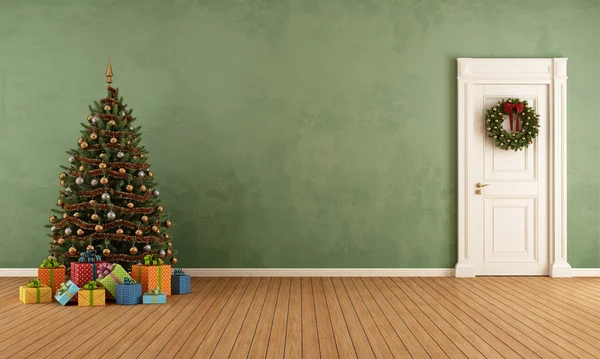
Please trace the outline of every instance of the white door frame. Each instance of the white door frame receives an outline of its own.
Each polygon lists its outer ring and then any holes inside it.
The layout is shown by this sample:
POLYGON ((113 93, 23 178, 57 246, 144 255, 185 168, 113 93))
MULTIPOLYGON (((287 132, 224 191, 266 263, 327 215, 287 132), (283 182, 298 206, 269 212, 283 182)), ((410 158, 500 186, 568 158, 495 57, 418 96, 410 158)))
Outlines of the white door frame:
POLYGON ((467 100, 475 85, 507 84, 516 85, 522 84, 533 85, 545 84, 550 86, 549 99, 549 117, 547 121, 549 126, 548 157, 549 178, 548 209, 549 207, 548 228, 549 275, 553 277, 572 277, 572 270, 567 261, 567 172, 566 141, 567 99, 566 72, 567 58, 517 58, 511 59, 489 58, 458 58, 458 209, 458 261, 456 265, 456 277, 471 277, 476 276, 472 241, 484 239, 469 238, 468 221, 467 194, 471 192, 467 180, 469 144, 470 139, 466 124, 468 115, 467 100))

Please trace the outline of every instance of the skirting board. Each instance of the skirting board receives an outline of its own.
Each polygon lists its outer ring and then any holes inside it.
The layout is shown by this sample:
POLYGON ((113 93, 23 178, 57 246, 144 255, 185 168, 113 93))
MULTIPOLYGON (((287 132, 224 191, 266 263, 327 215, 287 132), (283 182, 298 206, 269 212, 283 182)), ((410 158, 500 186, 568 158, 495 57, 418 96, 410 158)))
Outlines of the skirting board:
MULTIPOLYGON (((325 276, 342 277, 362 276, 367 277, 441 277, 454 276, 455 272, 454 268, 184 268, 184 272, 194 277, 263 277, 267 276, 280 277, 321 277, 325 276)), ((37 277, 37 268, 0 268, 0 277, 37 277)), ((573 268, 572 273, 574 277, 600 277, 600 268, 573 268)))

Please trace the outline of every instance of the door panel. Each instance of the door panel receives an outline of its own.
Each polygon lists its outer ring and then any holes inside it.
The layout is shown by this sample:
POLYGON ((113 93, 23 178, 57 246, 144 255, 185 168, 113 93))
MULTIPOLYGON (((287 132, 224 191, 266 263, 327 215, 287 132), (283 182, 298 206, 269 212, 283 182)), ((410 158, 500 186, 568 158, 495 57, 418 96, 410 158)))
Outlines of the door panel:
MULTIPOLYGON (((476 275, 542 275, 548 273, 548 142, 548 125, 543 122, 548 116, 548 105, 549 87, 545 85, 473 85, 469 101, 468 118, 471 134, 468 146, 469 215, 468 228, 473 242, 476 275), (503 100, 516 97, 526 102, 541 116, 540 133, 530 146, 522 151, 502 150, 494 145, 492 139, 488 138, 484 123, 486 110, 503 100), (478 191, 477 183, 488 185, 478 191)), ((502 125, 509 131, 509 122, 507 117, 502 125)))

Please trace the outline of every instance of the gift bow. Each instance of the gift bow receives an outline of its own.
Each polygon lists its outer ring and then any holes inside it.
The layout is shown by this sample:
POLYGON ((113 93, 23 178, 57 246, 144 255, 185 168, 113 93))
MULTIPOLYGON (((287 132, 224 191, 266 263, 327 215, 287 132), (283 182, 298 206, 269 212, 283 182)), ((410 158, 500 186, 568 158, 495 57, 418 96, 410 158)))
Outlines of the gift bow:
POLYGON ((101 256, 97 255, 95 250, 88 250, 85 252, 81 252, 79 260, 79 262, 86 262, 90 263, 91 262, 100 262, 101 260, 101 256))
POLYGON ((97 269, 97 279, 101 279, 108 275, 112 272, 113 268, 112 264, 108 263, 103 263, 99 265, 97 269))
POLYGON ((73 295, 69 290, 69 286, 67 286, 67 284, 63 282, 63 283, 60 284, 60 286, 57 291, 56 295, 60 296, 64 294, 68 294, 66 295, 70 298, 69 299, 73 297, 73 295))
POLYGON ((147 254, 149 255, 145 255, 144 258, 145 265, 150 265, 155 266, 160 265, 163 263, 162 261, 157 255, 153 254, 147 254))
POLYGON ((32 288, 38 288, 42 286, 42 284, 39 278, 34 278, 34 279, 30 281, 27 285, 27 287, 32 288))
POLYGON ((155 296, 161 294, 159 287, 155 287, 157 288, 149 289, 148 292, 146 294, 152 295, 155 296))
POLYGON ((521 102, 511 103, 513 102, 504 102, 504 112, 508 114, 509 114, 510 124, 510 130, 513 131, 513 121, 516 120, 516 131, 520 131, 520 127, 518 115, 514 118, 513 119, 514 111, 518 112, 517 113, 517 114, 521 113, 523 109, 523 103, 521 102))
POLYGON ((175 268, 173 272, 173 275, 177 276, 181 276, 185 275, 182 269, 180 268, 175 268))
POLYGON ((136 281, 131 278, 125 277, 124 280, 124 284, 126 285, 137 284, 136 281))
POLYGON ((84 289, 89 290, 93 290, 98 288, 97 286, 97 282, 92 280, 93 281, 90 281, 84 285, 84 289))
POLYGON ((40 268, 53 268, 60 267, 62 264, 58 262, 58 261, 56 258, 52 257, 52 258, 44 260, 40 266, 40 268))

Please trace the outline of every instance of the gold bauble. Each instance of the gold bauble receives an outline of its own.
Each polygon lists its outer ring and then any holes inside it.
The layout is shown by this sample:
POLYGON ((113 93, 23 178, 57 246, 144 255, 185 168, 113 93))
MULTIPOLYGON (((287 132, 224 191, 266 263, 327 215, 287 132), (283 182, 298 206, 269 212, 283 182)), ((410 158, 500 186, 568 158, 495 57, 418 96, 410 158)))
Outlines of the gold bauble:
POLYGON ((57 242, 59 245, 63 245, 65 241, 64 238, 59 238, 57 241, 57 242))
POLYGON ((177 265, 178 263, 178 259, 176 257, 172 257, 171 260, 171 262, 173 265, 177 265))
POLYGON ((82 149, 86 149, 88 146, 87 142, 82 142, 80 145, 80 146, 82 149))
POLYGON ((59 206, 63 206, 64 202, 63 204, 63 201, 60 199, 57 200, 57 205, 59 206))
POLYGON ((158 212, 163 212, 164 210, 164 209, 160 204, 157 208, 158 212))
POLYGON ((141 217, 141 220, 146 223, 148 222, 148 217, 144 215, 144 216, 141 217))
POLYGON ((146 156, 144 154, 140 154, 140 158, 144 158, 146 156))
POLYGON ((172 252, 169 248, 166 252, 167 256, 171 256, 172 254, 172 252))
POLYGON ((110 111, 111 107, 109 105, 105 105, 104 108, 105 111, 110 111))
POLYGON ((86 250, 94 250, 95 249, 93 245, 89 244, 86 248, 86 250))
POLYGON ((103 226, 99 224, 95 226, 95 231, 97 232, 101 232, 103 230, 103 226))
POLYGON ((104 156, 104 153, 100 153, 99 156, 101 158, 105 157, 104 156))
POLYGON ((130 184, 129 183, 126 187, 126 189, 129 193, 130 192, 133 190, 133 186, 130 184))
POLYGON ((105 256, 109 256, 111 253, 110 249, 106 248, 104 250, 103 248, 102 254, 105 256))
POLYGON ((118 139, 114 137, 113 136, 110 140, 111 145, 112 144, 116 144, 118 141, 118 139))
POLYGON ((102 162, 99 164, 99 168, 101 169, 105 169, 107 167, 106 163, 102 162))
POLYGON ((65 187, 65 182, 66 181, 62 180, 61 179, 60 184, 62 187, 65 187))
POLYGON ((68 253, 71 255, 75 255, 77 253, 77 249, 76 248, 72 246, 72 247, 69 248, 68 253))
POLYGON ((59 176, 59 179, 63 179, 67 178, 68 174, 67 176, 67 173, 63 173, 65 172, 61 173, 59 176))
POLYGON ((66 219, 68 216, 67 212, 66 214, 65 212, 63 215, 63 219, 64 217, 66 219))
POLYGON ((74 217, 79 218, 80 217, 80 213, 79 212, 75 212, 73 215, 74 217))
MULTIPOLYGON (((46 258, 49 260, 53 259, 55 257, 52 255, 50 255, 46 258)), ((54 249, 54 246, 52 246, 51 249, 54 249)))
POLYGON ((120 168, 119 171, 119 173, 124 174, 126 173, 126 169, 124 168, 120 168))
POLYGON ((143 231, 139 229, 135 231, 136 236, 141 236, 143 235, 143 231))
POLYGON ((153 231, 158 233, 159 229, 157 226, 153 226, 151 227, 152 231, 153 231))
POLYGON ((170 236, 167 232, 164 237, 167 239, 171 238, 170 237, 170 236))
POLYGON ((92 200, 89 201, 90 204, 92 204, 96 203, 96 201, 92 199, 92 200))
POLYGON ((78 142, 79 144, 83 143, 83 137, 79 137, 81 138, 78 138, 78 142))
POLYGON ((132 208, 134 208, 134 203, 130 202, 128 204, 127 202, 127 207, 131 209, 132 208))
POLYGON ((168 228, 170 228, 172 226, 172 222, 169 220, 168 219, 165 223, 165 227, 168 228))
POLYGON ((104 177, 103 176, 100 180, 100 183, 104 185, 105 185, 109 182, 108 178, 104 177))
POLYGON ((90 121, 91 121, 93 117, 91 114, 90 115, 89 114, 87 118, 89 122, 90 121))
POLYGON ((144 192, 148 189, 147 188, 145 185, 141 185, 140 187, 140 191, 143 192, 144 192))
POLYGON ((128 139, 127 144, 130 145, 131 143, 130 139, 129 141, 128 139))
POLYGON ((98 220, 99 216, 95 213, 94 212, 91 216, 91 219, 95 221, 98 220))
POLYGON ((57 240, 55 239, 53 239, 52 242, 52 244, 57 244, 57 240))
POLYGON ((118 228, 116 232, 116 234, 123 234, 124 233, 123 229, 119 228, 118 228))
POLYGON ((170 242, 167 243, 168 247, 172 248, 170 247, 172 247, 172 243, 170 242))
POLYGON ((116 124, 117 123, 113 120, 111 120, 107 123, 111 126, 115 126, 116 124))
POLYGON ((77 230, 77 235, 79 236, 83 236, 85 233, 81 228, 77 230))
POLYGON ((148 171, 148 175, 149 177, 153 177, 153 172, 152 171, 148 171))
POLYGON ((131 256, 132 255, 136 255, 138 252, 138 251, 137 247, 133 246, 132 246, 129 251, 130 251, 131 256))
POLYGON ((137 159, 139 157, 137 156, 133 156, 133 159, 137 159))
POLYGON ((84 171, 85 169, 85 168, 82 164, 79 168, 79 171, 84 171))
POLYGON ((95 140, 98 138, 97 134, 95 133, 91 133, 90 135, 90 139, 95 140))

